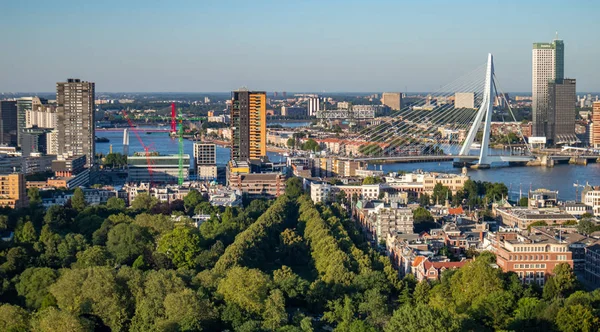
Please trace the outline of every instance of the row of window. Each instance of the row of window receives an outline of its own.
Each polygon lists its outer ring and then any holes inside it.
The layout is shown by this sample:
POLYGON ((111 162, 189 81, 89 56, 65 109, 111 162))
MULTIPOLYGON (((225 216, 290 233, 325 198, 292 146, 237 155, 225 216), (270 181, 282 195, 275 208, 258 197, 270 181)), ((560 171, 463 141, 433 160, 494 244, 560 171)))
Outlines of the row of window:
POLYGON ((528 269, 532 268, 539 269, 544 269, 546 268, 546 264, 515 264, 514 267, 516 269, 528 269))

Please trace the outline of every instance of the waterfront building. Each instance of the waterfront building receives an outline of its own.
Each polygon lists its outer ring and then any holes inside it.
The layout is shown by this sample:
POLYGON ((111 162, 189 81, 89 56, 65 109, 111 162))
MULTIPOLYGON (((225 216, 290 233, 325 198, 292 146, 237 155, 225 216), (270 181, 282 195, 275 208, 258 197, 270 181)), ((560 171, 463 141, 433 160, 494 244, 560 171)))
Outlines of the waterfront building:
POLYGON ((592 135, 592 139, 591 144, 593 148, 600 148, 600 102, 596 101, 593 103, 592 124, 593 122, 592 135))
POLYGON ((530 208, 542 208, 553 207, 558 204, 558 191, 548 190, 549 189, 539 188, 541 189, 531 190, 528 193, 528 204, 530 208))
POLYGON ((505 272, 515 272, 523 283, 536 283, 542 287, 556 266, 561 263, 566 263, 573 267, 573 255, 569 248, 569 244, 565 240, 549 235, 538 230, 534 227, 531 232, 497 232, 494 246, 497 259, 497 265, 505 272))
POLYGON ((555 39, 550 43, 534 43, 532 53, 532 104, 533 136, 538 137, 544 136, 548 137, 548 91, 549 82, 556 82, 561 83, 564 78, 564 44, 562 40, 555 39))
POLYGON ((454 106, 456 109, 460 108, 464 108, 475 109, 475 93, 471 92, 458 92, 460 93, 455 93, 455 101, 454 106))
POLYGON ((282 106, 281 109, 281 116, 290 117, 303 117, 307 116, 307 110, 303 107, 282 106))
POLYGON ((389 107, 391 110, 396 111, 401 109, 402 107, 402 94, 398 92, 384 92, 382 95, 381 101, 382 105, 389 107))
POLYGON ((85 155, 87 159, 88 168, 94 166, 95 148, 95 133, 94 112, 95 84, 92 82, 87 82, 71 78, 64 82, 57 82, 57 104, 58 154, 75 156, 76 155, 85 155))
POLYGON ((0 145, 11 146, 17 146, 17 140, 18 136, 17 131, 18 128, 17 123, 17 101, 0 101, 0 145))
POLYGON ((240 89, 232 93, 231 116, 231 128, 232 134, 231 155, 231 159, 236 160, 260 160, 266 156, 266 92, 250 91, 246 89, 240 89))
MULTIPOLYGON (((128 181, 133 182, 172 183, 177 183, 179 175, 179 155, 175 154, 167 155, 160 155, 156 153, 147 156, 145 152, 139 152, 127 158, 128 170, 128 181)), ((190 158, 189 154, 183 154, 183 177, 188 179, 189 173, 190 158)))
POLYGON ((563 79, 562 81, 558 81, 548 83, 548 98, 546 138, 554 144, 573 144, 579 142, 575 134, 575 111, 576 89, 576 79, 563 79))
POLYGON ((26 207, 28 202, 26 191, 26 186, 24 174, 16 173, 8 174, 0 175, 0 207, 10 207, 14 209, 26 207))
MULTIPOLYGON (((457 191, 462 190, 466 181, 470 179, 465 170, 461 174, 431 173, 418 171, 416 172, 399 175, 395 173, 391 173, 385 177, 385 185, 393 191, 402 192, 408 192, 414 197, 420 197, 420 195, 424 193, 430 195, 432 194, 436 184, 441 184, 449 188, 454 195, 457 191)), ((442 202, 437 202, 441 204, 442 202)))
POLYGON ((582 193, 582 202, 588 206, 592 208, 592 213, 596 216, 600 216, 600 187, 594 187, 587 185, 582 193))

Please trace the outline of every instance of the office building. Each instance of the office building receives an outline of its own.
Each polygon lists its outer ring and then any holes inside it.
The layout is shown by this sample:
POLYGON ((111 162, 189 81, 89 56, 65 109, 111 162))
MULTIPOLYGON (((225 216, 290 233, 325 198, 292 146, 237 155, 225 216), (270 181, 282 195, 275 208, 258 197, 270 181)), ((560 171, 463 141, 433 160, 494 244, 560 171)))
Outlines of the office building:
POLYGON ((13 146, 17 146, 17 101, 0 101, 0 145, 13 146))
POLYGON ((576 92, 576 79, 562 79, 564 80, 548 83, 548 100, 547 119, 546 136, 547 140, 554 144, 570 144, 579 142, 575 134, 575 114, 576 92))
POLYGON ((317 96, 313 96, 315 97, 310 97, 308 100, 308 115, 311 116, 316 116, 317 114, 320 110, 320 98, 317 96))
POLYGON ((455 108, 465 108, 474 109, 475 107, 475 94, 472 92, 463 92, 459 93, 455 93, 455 108))
POLYGON ((392 110, 397 111, 395 110, 400 110, 402 106, 402 94, 398 92, 384 92, 382 95, 381 102, 383 105, 388 107, 392 110))
MULTIPOLYGON (((160 155, 156 153, 147 156, 145 152, 140 152, 128 157, 127 159, 128 169, 128 182, 135 182, 162 183, 177 183, 179 174, 179 155, 160 155)), ((189 154, 183 154, 183 174, 184 178, 188 178, 189 174, 190 157, 189 154)))
POLYGON ((286 179, 284 175, 279 173, 247 174, 237 173, 230 173, 228 176, 228 183, 230 188, 234 190, 238 190, 245 194, 255 197, 277 197, 281 195, 285 192, 285 183, 286 179))
POLYGON ((231 128, 232 132, 231 159, 236 160, 258 160, 266 156, 266 92, 249 91, 245 88, 232 92, 231 115, 231 128))
POLYGON ((43 98, 35 97, 22 97, 17 100, 17 146, 22 148, 23 140, 23 136, 24 130, 27 126, 26 123, 27 113, 40 106, 41 105, 47 105, 47 100, 43 98))
POLYGON ((593 121, 592 135, 592 139, 591 143, 594 149, 595 148, 600 148, 600 102, 597 101, 593 103, 592 123, 593 121))
POLYGON ((573 262, 572 253, 569 249, 569 245, 566 241, 554 236, 550 236, 533 228, 531 232, 500 232, 496 235, 495 248, 497 260, 497 265, 505 272, 515 272, 523 283, 536 283, 542 287, 549 276, 551 275, 556 265, 562 263, 566 263, 573 267, 573 262))
POLYGON ((553 82, 562 82, 564 75, 564 42, 556 39, 550 43, 534 43, 532 53, 532 109, 533 131, 533 136, 538 137, 547 136, 548 108, 548 83, 553 82))
POLYGON ((27 203, 26 184, 24 174, 15 173, 11 174, 0 175, 0 206, 3 207, 19 208, 26 207, 28 202, 27 203))
POLYGON ((61 82, 57 83, 57 118, 58 140, 58 153, 62 155, 86 155, 88 168, 94 165, 95 144, 94 102, 95 96, 95 84, 91 82, 86 82, 79 79, 68 79, 67 82, 61 82))
POLYGON ((194 143, 194 159, 195 167, 197 174, 197 178, 200 180, 212 180, 217 178, 216 153, 216 145, 211 143, 194 143))
POLYGON ((39 128, 35 127, 33 128, 25 128, 22 132, 22 142, 21 151, 23 157, 28 157, 35 154, 47 154, 47 134, 50 133, 50 129, 39 128))

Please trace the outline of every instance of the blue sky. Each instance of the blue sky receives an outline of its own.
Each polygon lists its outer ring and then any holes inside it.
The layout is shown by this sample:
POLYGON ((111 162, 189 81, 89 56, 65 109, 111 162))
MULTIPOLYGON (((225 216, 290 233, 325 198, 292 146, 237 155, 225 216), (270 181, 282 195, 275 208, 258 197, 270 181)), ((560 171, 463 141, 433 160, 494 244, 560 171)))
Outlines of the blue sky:
POLYGON ((485 62, 488 51, 494 54, 497 75, 506 91, 531 91, 531 43, 552 40, 556 30, 565 42, 566 76, 576 78, 579 91, 600 91, 600 22, 597 18, 600 1, 441 1, 359 1, 347 0, 261 1, 207 0, 185 1, 132 1, 2 0, 0 6, 0 92, 54 91, 55 82, 74 77, 96 82, 97 91, 187 91, 191 92, 228 91, 244 86, 252 89, 272 91, 432 91, 469 72, 485 62))

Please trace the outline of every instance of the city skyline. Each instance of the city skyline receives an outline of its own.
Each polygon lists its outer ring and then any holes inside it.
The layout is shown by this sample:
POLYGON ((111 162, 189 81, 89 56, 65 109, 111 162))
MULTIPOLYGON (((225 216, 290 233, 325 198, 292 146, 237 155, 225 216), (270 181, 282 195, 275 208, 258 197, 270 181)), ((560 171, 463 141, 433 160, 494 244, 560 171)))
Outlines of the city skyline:
POLYGON ((64 77, 78 77, 96 82, 100 91, 165 92, 230 91, 245 85, 254 90, 277 91, 360 92, 375 91, 430 92, 484 63, 486 54, 492 51, 496 60, 496 70, 507 91, 529 92, 531 88, 531 43, 552 40, 556 30, 565 42, 565 78, 577 78, 580 92, 600 90, 600 69, 587 65, 599 56, 600 49, 589 41, 591 31, 597 31, 598 24, 593 17, 595 3, 558 4, 505 2, 501 4, 445 3, 436 0, 427 5, 381 1, 365 5, 352 2, 339 2, 288 4, 260 1, 251 5, 235 1, 227 2, 181 3, 163 7, 142 6, 139 2, 88 4, 83 8, 70 5, 71 1, 39 2, 26 8, 20 3, 0 4, 0 28, 13 33, 0 37, 0 41, 15 52, 4 53, 0 69, 10 80, 0 80, 0 91, 9 92, 51 91, 54 82, 64 77), (498 13, 492 22, 486 13, 498 13), (252 20, 246 15, 250 10, 254 15, 252 20), (253 66, 241 66, 246 61, 253 66), (568 17, 578 17, 575 22, 568 17))

